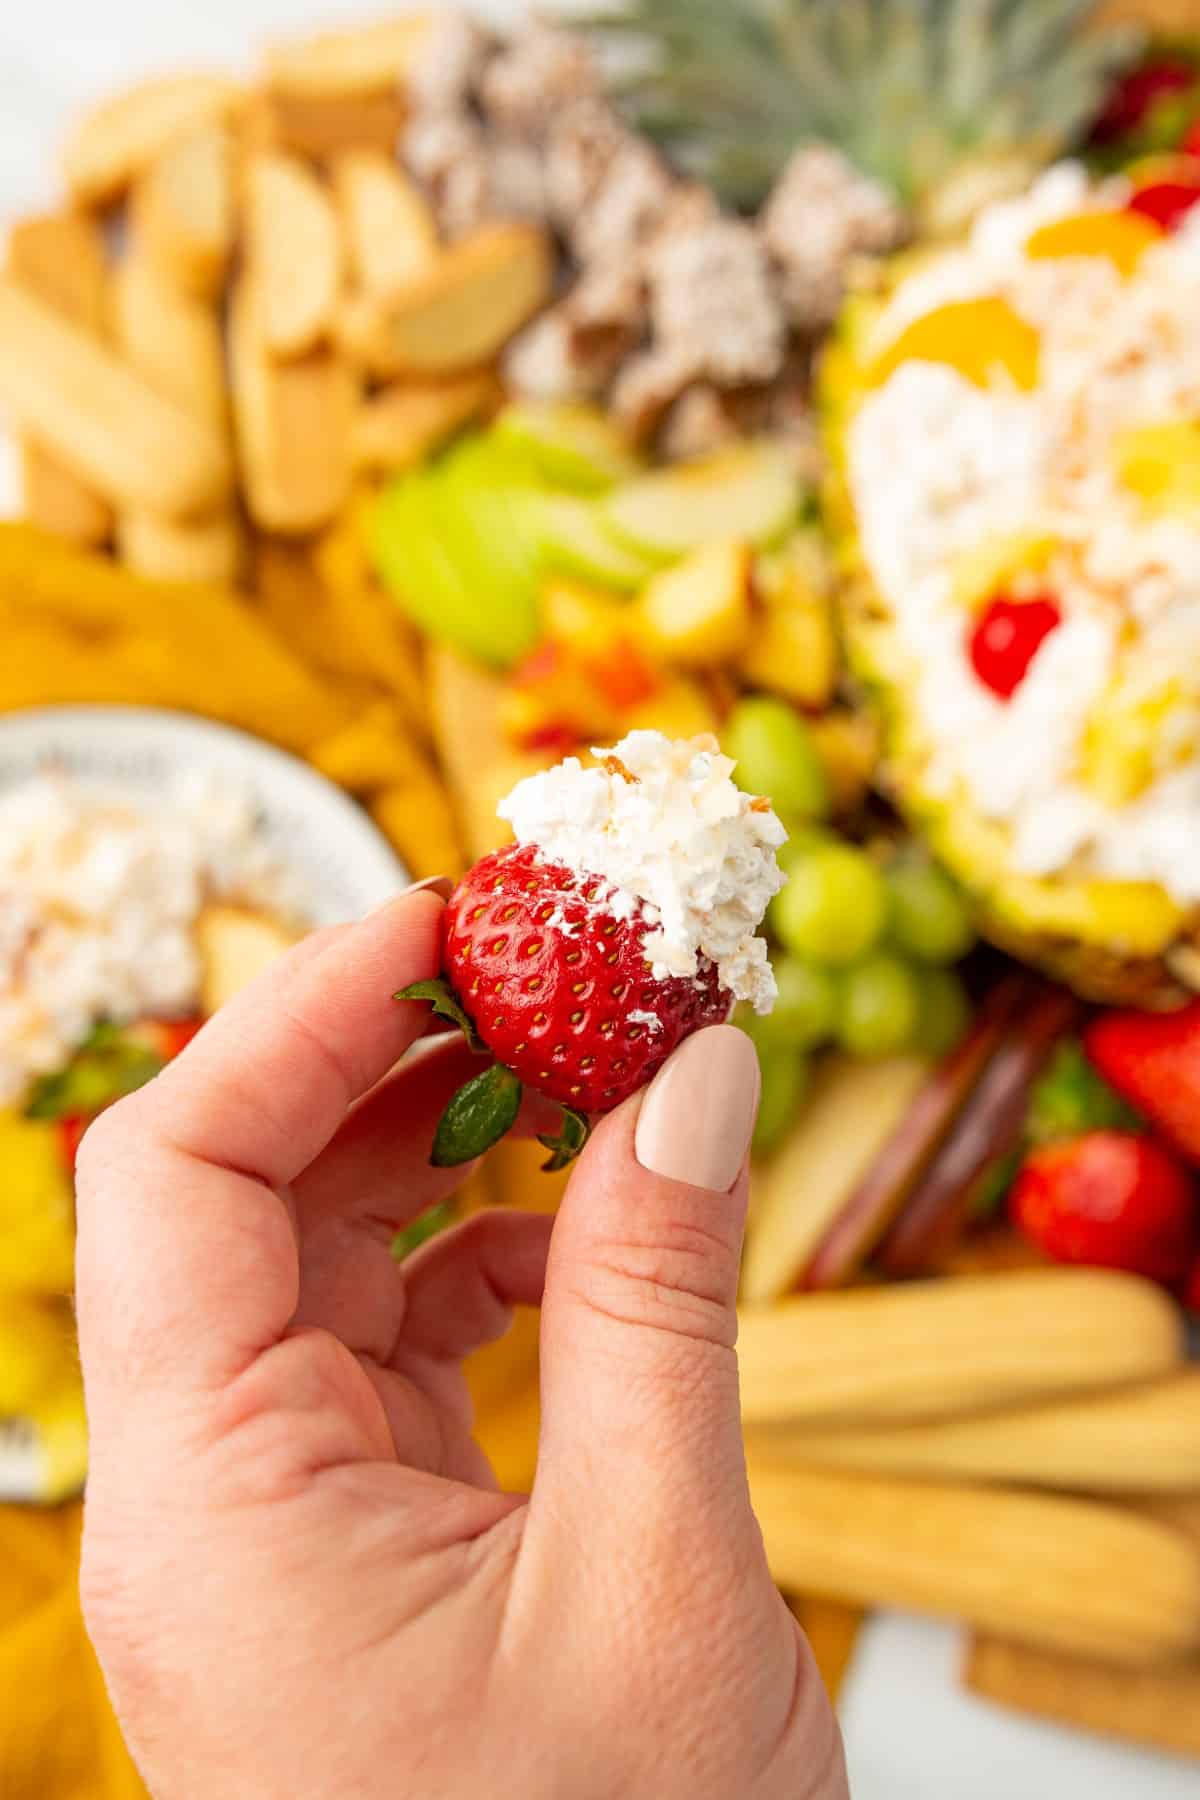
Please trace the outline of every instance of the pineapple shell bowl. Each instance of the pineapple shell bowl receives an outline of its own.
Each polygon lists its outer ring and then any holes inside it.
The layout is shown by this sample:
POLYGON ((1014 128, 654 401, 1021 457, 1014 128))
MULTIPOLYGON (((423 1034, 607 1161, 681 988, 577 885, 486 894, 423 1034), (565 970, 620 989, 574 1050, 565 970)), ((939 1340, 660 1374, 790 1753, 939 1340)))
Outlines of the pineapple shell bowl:
POLYGON ((845 628, 854 667, 885 723, 887 781, 895 800, 975 897, 985 932, 1096 1001, 1168 1006, 1200 988, 1200 205, 1163 213, 1123 177, 1097 184, 1076 164, 1053 168, 1021 197, 984 208, 964 243, 893 262, 882 292, 851 301, 823 364, 823 411, 831 464, 830 518, 842 546, 845 628))

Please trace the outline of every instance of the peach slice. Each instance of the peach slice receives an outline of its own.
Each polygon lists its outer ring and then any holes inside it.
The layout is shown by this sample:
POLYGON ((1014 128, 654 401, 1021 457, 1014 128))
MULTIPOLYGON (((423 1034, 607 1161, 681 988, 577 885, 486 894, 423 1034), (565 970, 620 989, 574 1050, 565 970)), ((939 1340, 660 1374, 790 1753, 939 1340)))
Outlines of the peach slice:
POLYGON ((878 357, 871 374, 872 385, 881 386, 904 362, 921 361, 945 364, 982 389, 992 386, 997 376, 1005 377, 1022 390, 1033 390, 1038 380, 1040 345, 1038 334, 1003 298, 992 296, 948 304, 915 321, 878 357))
POLYGON ((1159 226, 1143 215, 1124 211, 1094 211, 1060 219, 1035 231, 1026 243, 1026 254, 1032 260, 1044 260, 1075 257, 1107 258, 1126 279, 1135 272, 1145 252, 1165 235, 1159 226))

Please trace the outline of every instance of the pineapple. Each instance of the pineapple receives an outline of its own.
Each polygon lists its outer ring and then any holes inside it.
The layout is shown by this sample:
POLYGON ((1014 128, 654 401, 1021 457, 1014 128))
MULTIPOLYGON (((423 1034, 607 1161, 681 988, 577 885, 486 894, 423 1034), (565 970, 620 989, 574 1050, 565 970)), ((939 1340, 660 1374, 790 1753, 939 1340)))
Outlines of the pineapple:
POLYGON ((745 209, 761 205, 798 147, 822 143, 840 150, 854 167, 935 229, 950 228, 998 194, 1019 190, 1033 169, 1079 138, 1099 108, 1112 74, 1136 49, 1140 37, 1117 28, 1083 32, 1098 11, 1097 0, 737 0, 631 0, 592 21, 594 30, 637 53, 634 69, 619 85, 634 120, 688 172, 710 183, 726 202, 745 209))
MULTIPOLYGON (((932 381, 947 367, 970 389, 999 404, 1042 392, 1036 344, 1002 301, 960 302, 889 332, 886 311, 905 282, 932 266, 926 255, 919 262, 899 257, 872 290, 850 300, 822 359, 820 397, 829 470, 825 517, 837 543, 842 621, 851 663, 884 737, 882 785, 975 898, 980 926, 992 940, 1101 1002, 1165 1007, 1200 989, 1200 909, 1167 889, 1170 878, 1116 878, 1076 851, 1041 874, 1018 862, 1009 827, 973 804, 967 790, 929 782, 932 748, 927 716, 918 699, 922 673, 859 534, 860 508, 868 501, 851 452, 855 420, 904 361, 926 363, 932 381)), ((1131 829, 1153 783, 1200 761, 1200 708, 1186 648, 1161 676, 1139 617, 1126 599, 1117 630, 1114 672, 1085 715, 1069 780, 1075 792, 1103 809, 1115 842, 1131 829)), ((1193 419, 1175 413, 1158 424, 1131 423, 1086 453, 1125 487, 1133 528, 1194 528, 1200 514, 1200 434, 1193 419)), ((946 555, 946 593, 965 643, 993 599, 1019 600, 1055 591, 1057 557, 1074 573, 1081 565, 1040 516, 1008 526, 946 555)), ((1088 248, 1109 255, 1114 238, 1108 214, 1092 212, 1088 248)), ((1186 632, 1191 601, 1185 584, 1159 625, 1186 632)), ((1157 349, 1165 374, 1181 371, 1181 356, 1168 333, 1157 349)), ((1062 257, 1077 256, 1084 237, 1073 222, 1056 239, 1062 257)), ((1031 261, 1056 247, 1053 229, 1023 251, 1031 261)), ((1096 533, 1113 523, 1098 511, 1096 533)), ((1148 276, 1171 287, 1171 272, 1148 276)), ((1136 280, 1137 257, 1122 274, 1136 280)))

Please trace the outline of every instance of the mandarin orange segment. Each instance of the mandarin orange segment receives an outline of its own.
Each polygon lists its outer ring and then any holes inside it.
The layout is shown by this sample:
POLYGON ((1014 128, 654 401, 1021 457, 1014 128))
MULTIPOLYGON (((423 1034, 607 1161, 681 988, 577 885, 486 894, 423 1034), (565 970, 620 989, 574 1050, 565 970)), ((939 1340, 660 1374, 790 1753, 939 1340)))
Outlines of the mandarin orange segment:
POLYGON ((1153 221, 1142 215, 1125 211, 1094 211, 1061 219, 1038 229, 1027 241, 1025 254, 1034 261, 1073 257, 1107 258, 1125 278, 1134 273, 1147 250, 1162 239, 1164 233, 1153 221))
POLYGON ((888 347, 873 366, 871 385, 882 385, 899 366, 912 360, 946 364, 980 388, 987 388, 1003 377, 1027 392, 1036 386, 1039 372, 1040 342, 1038 334, 1004 299, 994 296, 947 304, 914 322, 888 347))

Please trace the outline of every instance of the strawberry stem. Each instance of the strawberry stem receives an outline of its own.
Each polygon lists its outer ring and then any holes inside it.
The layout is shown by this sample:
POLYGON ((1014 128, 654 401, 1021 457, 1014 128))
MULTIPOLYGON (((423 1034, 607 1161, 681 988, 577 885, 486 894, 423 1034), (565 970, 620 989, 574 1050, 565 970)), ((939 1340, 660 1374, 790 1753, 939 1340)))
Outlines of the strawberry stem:
POLYGON ((549 1160, 542 1165, 543 1172, 557 1172, 569 1166, 578 1156, 586 1144, 590 1131, 590 1125, 586 1116, 573 1108, 562 1105, 562 1122, 559 1135, 539 1135, 538 1142, 551 1153, 549 1160))
POLYGON ((471 1050, 477 1053, 487 1052, 471 1018, 462 1007, 448 983, 439 977, 413 983, 394 994, 393 998, 398 1001, 429 1001, 434 1014, 457 1025, 471 1050))

